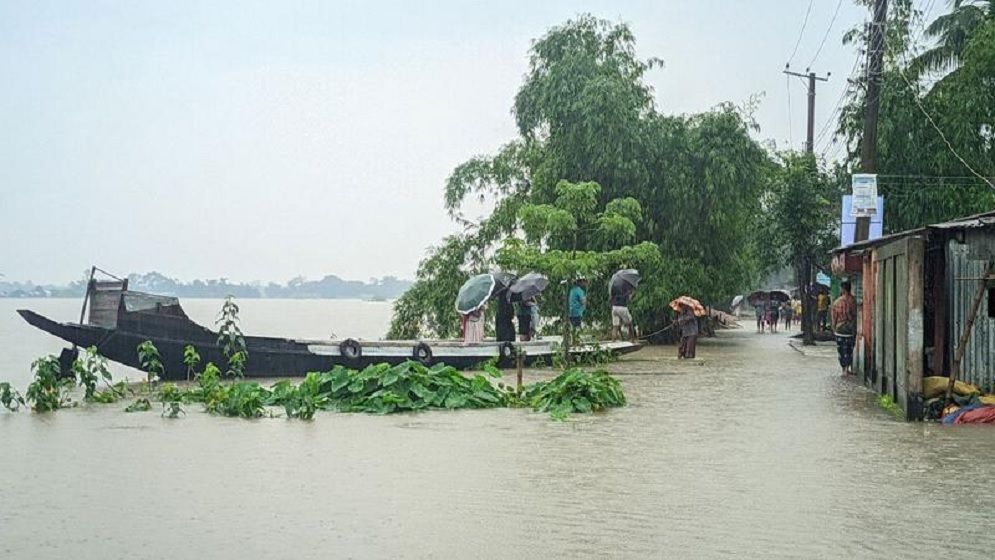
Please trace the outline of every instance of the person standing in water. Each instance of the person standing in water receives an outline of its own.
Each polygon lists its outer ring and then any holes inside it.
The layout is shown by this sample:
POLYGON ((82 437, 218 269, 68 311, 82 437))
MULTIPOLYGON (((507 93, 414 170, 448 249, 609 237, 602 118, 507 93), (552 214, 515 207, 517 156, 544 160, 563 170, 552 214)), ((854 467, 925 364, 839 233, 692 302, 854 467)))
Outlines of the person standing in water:
POLYGON ((841 283, 842 295, 832 304, 832 327, 836 340, 838 352, 838 357, 843 376, 852 375, 853 350, 854 348, 857 322, 856 301, 851 292, 851 284, 848 280, 841 283))
POLYGON ((698 320, 689 306, 683 305, 678 315, 677 322, 680 328, 681 334, 681 340, 678 352, 678 359, 691 359, 695 358, 696 352, 696 341, 698 334, 698 320))

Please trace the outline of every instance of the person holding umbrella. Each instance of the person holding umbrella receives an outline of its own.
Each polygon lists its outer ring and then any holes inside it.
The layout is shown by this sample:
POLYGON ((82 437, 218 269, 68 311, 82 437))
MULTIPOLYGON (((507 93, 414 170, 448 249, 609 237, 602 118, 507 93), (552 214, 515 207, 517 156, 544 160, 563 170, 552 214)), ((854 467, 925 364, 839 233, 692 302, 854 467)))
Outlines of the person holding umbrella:
POLYGON ((537 273, 530 273, 523 276, 512 284, 508 289, 506 298, 510 302, 517 302, 517 316, 519 328, 518 330, 521 342, 531 340, 536 326, 533 321, 534 314, 533 310, 537 307, 536 299, 539 295, 548 285, 549 281, 545 276, 537 273))
POLYGON ((462 285, 457 295, 455 307, 457 311, 461 316, 464 343, 468 344, 482 342, 484 334, 484 313, 487 302, 495 292, 498 282, 493 274, 480 274, 470 278, 462 285))
POLYGON ((612 331, 612 341, 619 340, 621 327, 626 326, 628 330, 628 340, 633 342, 637 339, 631 314, 628 308, 628 304, 641 278, 637 270, 632 269, 618 270, 612 277, 609 283, 609 292, 611 309, 612 331))
POLYGON ((678 312, 677 323, 680 329, 681 341, 678 350, 678 359, 694 359, 696 354, 696 340, 699 332, 697 316, 704 316, 706 312, 703 306, 696 300, 688 296, 681 296, 670 303, 670 307, 678 312))

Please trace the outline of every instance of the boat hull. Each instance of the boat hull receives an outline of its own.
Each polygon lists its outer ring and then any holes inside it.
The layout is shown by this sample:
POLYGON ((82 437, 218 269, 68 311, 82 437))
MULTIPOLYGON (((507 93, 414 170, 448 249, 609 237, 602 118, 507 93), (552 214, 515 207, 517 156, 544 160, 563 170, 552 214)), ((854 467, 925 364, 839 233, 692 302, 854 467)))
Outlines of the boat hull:
MULTIPOLYGON (((520 349, 524 354, 524 364, 549 363, 558 346, 555 339, 518 343, 486 342, 468 345, 450 341, 358 341, 361 349, 358 356, 342 355, 340 340, 297 340, 268 337, 245 336, 247 356, 245 375, 252 378, 292 377, 303 376, 312 371, 326 371, 337 365, 360 369, 369 365, 382 363, 395 364, 416 358, 416 347, 423 351, 420 361, 428 365, 443 363, 462 369, 475 367, 489 360, 496 359, 501 367, 514 366, 516 352, 520 349), (429 348, 431 356, 424 355, 425 345, 429 348)), ((171 380, 187 379, 187 371, 183 359, 185 346, 193 346, 201 356, 203 364, 213 362, 223 369, 227 362, 217 342, 217 334, 195 323, 186 317, 151 313, 135 313, 122 318, 115 328, 57 322, 29 310, 18 310, 19 314, 31 325, 80 347, 96 347, 99 353, 110 360, 140 370, 137 346, 147 340, 152 342, 159 351, 165 370, 164 378, 171 380)), ((642 348, 637 344, 615 342, 579 347, 575 355, 609 351, 615 354, 629 353, 642 348)))

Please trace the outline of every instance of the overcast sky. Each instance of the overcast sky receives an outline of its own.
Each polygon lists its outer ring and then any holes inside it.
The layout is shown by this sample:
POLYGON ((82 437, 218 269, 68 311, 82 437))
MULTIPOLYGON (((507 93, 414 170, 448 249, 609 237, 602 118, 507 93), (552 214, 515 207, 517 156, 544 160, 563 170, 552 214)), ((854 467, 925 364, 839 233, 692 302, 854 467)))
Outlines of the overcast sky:
MULTIPOLYGON (((492 152, 516 135, 510 105, 525 72, 530 41, 574 15, 585 12, 632 25, 641 57, 660 56, 666 65, 648 75, 662 112, 699 112, 726 100, 741 104, 754 94, 765 95, 757 114, 761 138, 800 148, 805 136, 805 93, 801 80, 790 81, 791 126, 786 78, 781 72, 799 37, 809 0, 713 0, 450 2, 53 2, 1 0, 0 17, 0 271, 7 279, 61 282, 76 279, 91 263, 119 273, 156 270, 183 279, 214 277, 284 281, 299 274, 314 278, 331 272, 352 280, 385 275, 411 277, 428 247, 456 229, 442 210, 442 184, 452 168, 473 155, 492 152)), ((813 69, 834 76, 818 90, 817 130, 821 129, 854 66, 856 52, 841 45, 841 33, 866 17, 864 10, 845 0, 813 69)), ((811 62, 832 19, 838 0, 815 0, 791 67, 802 70, 811 62)))

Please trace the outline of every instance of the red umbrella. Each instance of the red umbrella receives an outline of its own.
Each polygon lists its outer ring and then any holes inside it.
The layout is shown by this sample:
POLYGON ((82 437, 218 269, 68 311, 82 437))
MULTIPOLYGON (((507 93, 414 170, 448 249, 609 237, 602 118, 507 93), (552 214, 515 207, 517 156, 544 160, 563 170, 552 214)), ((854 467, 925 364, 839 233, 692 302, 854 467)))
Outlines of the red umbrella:
POLYGON ((689 296, 683 295, 670 302, 670 307, 676 311, 680 311, 682 307, 689 307, 696 316, 706 316, 707 312, 703 305, 697 300, 689 296))

